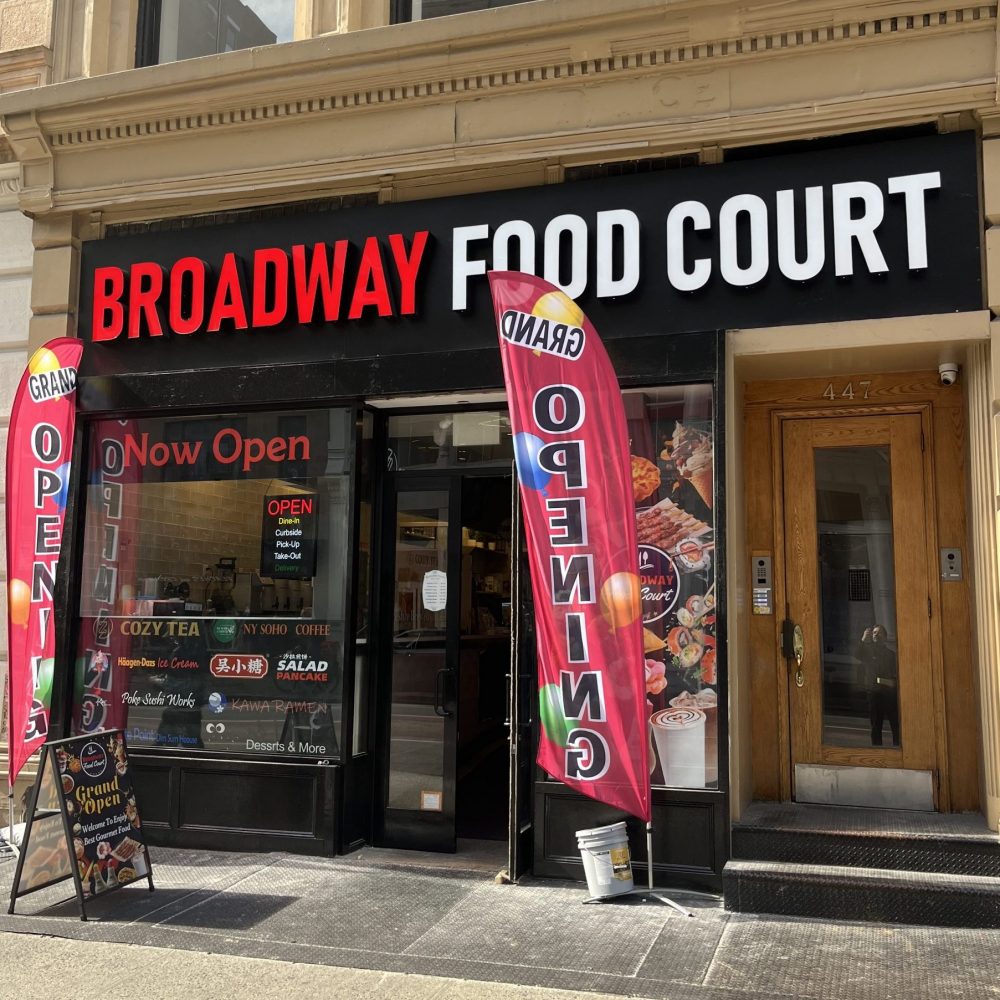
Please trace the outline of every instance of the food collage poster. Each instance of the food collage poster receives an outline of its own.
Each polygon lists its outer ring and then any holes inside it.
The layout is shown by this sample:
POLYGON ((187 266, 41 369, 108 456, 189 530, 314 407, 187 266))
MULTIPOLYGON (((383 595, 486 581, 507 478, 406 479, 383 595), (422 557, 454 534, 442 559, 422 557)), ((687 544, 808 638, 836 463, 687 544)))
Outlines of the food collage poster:
POLYGON ((147 875, 149 871, 141 826, 124 739, 120 731, 107 731, 60 742, 54 751, 73 840, 73 848, 84 896, 89 897, 130 883, 147 875))
POLYGON ((716 589, 714 549, 714 441, 711 386, 688 386, 665 392, 624 394, 629 437, 642 599, 644 664, 652 785, 688 788, 718 788, 718 686, 716 638, 716 589))

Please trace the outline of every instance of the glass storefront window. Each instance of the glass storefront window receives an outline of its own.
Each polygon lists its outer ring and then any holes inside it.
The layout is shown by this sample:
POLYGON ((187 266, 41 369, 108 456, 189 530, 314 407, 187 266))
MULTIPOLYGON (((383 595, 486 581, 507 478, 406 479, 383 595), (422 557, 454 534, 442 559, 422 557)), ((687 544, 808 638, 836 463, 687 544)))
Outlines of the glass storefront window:
POLYGON ((388 468, 397 471, 443 468, 473 468, 494 467, 510 469, 514 454, 510 421, 506 409, 410 414, 390 416, 388 422, 388 468))
POLYGON ((719 676, 717 646, 714 503, 715 485, 715 453, 712 386, 708 384, 626 390, 622 394, 630 443, 642 604, 645 682, 652 786, 713 789, 719 788, 719 676))
POLYGON ((718 788, 718 673, 716 657, 716 600, 714 511, 715 459, 712 388, 708 384, 623 392, 630 445, 642 599, 645 676, 651 745, 651 782, 661 787, 718 788))
POLYGON ((123 726, 131 746, 272 756, 339 757, 348 551, 350 468, 354 453, 352 413, 330 410, 96 421, 91 427, 74 719, 76 733, 123 726))

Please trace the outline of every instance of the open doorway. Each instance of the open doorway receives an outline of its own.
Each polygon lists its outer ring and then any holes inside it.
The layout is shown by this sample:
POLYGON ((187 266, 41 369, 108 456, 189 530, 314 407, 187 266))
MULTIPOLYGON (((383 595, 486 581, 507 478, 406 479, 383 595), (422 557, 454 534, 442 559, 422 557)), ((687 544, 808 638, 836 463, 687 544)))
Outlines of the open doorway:
POLYGON ((511 510, 509 477, 462 478, 462 586, 459 695, 458 712, 456 830, 458 839, 506 841, 508 822, 509 748, 506 720, 507 708, 507 676, 510 666, 511 604, 511 510))

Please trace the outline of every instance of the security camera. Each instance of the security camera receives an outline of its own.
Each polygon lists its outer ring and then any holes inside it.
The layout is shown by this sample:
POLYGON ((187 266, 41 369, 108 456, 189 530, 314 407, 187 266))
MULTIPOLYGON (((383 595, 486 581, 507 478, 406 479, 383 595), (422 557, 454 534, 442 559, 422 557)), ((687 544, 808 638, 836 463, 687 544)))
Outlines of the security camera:
POLYGON ((946 362, 939 365, 939 376, 941 384, 947 386, 953 385, 957 381, 959 373, 959 365, 953 362, 946 362))

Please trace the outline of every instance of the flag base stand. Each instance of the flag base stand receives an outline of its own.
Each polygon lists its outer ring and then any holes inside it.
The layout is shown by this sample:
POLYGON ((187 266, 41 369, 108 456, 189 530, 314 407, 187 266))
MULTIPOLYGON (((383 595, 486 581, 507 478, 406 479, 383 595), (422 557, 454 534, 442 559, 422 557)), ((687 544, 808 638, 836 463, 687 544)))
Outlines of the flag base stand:
POLYGON ((599 904, 612 903, 626 899, 640 899, 653 902, 657 902, 671 907, 686 917, 694 917, 694 913, 684 907, 674 900, 658 891, 646 889, 635 889, 612 896, 604 897, 591 897, 583 900, 583 904, 599 904))
POLYGON ((671 907, 686 917, 694 918, 695 914, 668 896, 654 889, 654 870, 652 844, 652 824, 647 822, 646 829, 647 862, 648 876, 648 887, 643 889, 635 888, 626 892, 604 897, 590 897, 582 901, 586 904, 612 903, 624 899, 640 899, 648 901, 654 901, 671 907))

